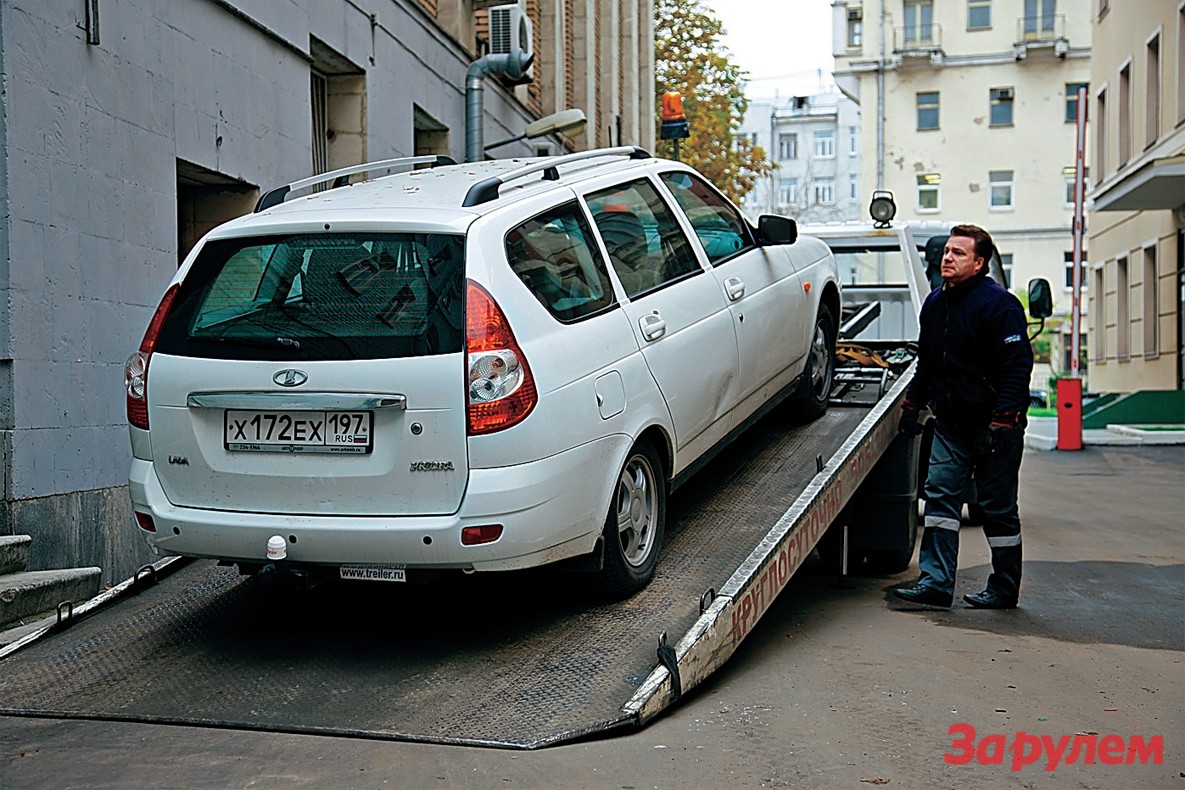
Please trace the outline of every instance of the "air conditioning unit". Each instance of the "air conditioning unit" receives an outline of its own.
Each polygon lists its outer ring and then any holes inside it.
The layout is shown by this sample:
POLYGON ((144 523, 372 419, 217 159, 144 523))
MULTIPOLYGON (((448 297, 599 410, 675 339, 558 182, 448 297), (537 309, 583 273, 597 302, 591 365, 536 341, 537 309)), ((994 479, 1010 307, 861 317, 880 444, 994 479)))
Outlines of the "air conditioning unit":
POLYGON ((1013 89, 1008 88, 997 89, 997 99, 1000 101, 1011 101, 1014 97, 1013 89))
MULTIPOLYGON (((533 51, 533 25, 525 10, 519 4, 508 4, 491 7, 489 11, 489 37, 491 54, 508 54, 518 48, 530 55, 533 51)), ((532 64, 521 82, 530 82, 534 77, 534 65, 532 64)))
POLYGON ((848 21, 862 21, 862 8, 858 7, 854 8, 848 8, 847 13, 847 17, 848 21))

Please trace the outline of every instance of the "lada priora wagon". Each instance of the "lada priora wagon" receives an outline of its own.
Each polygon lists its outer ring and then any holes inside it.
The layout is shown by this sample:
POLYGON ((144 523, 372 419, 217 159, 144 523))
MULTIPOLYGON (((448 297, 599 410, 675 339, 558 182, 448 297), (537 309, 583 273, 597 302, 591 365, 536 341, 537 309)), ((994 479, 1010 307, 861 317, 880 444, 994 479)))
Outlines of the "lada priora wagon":
POLYGON ((695 170, 635 148, 616 148, 537 160, 500 160, 461 165, 431 157, 372 163, 307 179, 264 194, 255 212, 212 230, 191 252, 169 286, 125 372, 132 453, 130 488, 139 528, 157 554, 220 559, 253 573, 280 558, 287 572, 352 579, 406 580, 425 571, 518 569, 559 562, 592 571, 606 593, 628 596, 653 578, 663 539, 667 494, 756 419, 787 399, 804 419, 819 416, 828 405, 841 294, 833 258, 825 244, 798 235, 792 219, 764 215, 755 227, 695 170), (402 167, 421 167, 350 184, 350 176, 402 167))

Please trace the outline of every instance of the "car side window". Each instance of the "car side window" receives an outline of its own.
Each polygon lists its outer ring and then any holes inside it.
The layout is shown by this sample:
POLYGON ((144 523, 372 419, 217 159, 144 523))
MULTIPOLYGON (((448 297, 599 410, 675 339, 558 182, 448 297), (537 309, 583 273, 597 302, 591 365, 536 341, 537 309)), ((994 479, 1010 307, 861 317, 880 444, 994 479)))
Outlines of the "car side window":
POLYGON ((689 241, 671 212, 649 180, 643 178, 621 185, 591 193, 586 200, 614 268, 628 296, 633 297, 671 282, 703 271, 695 257, 689 241))
POLYGON ((573 321, 601 310, 613 304, 615 299, 606 266, 600 253, 593 244, 591 229, 578 204, 573 201, 550 210, 529 220, 508 232, 505 242, 506 254, 512 269, 547 310, 555 317, 564 322, 573 321))
POLYGON ((748 225, 734 208, 714 190, 699 178, 682 171, 662 173, 661 178, 687 216, 710 261, 713 265, 754 244, 748 225))

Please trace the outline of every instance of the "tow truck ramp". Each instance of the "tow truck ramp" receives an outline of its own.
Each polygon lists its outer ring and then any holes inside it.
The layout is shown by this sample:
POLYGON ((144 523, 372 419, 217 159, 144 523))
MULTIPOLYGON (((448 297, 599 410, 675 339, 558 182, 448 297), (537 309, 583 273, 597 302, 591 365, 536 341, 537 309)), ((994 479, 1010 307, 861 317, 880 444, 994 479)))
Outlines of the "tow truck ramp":
POLYGON ((333 584, 293 598, 268 598, 252 581, 211 562, 166 561, 89 604, 59 613, 59 622, 0 650, 0 715, 155 723, 529 749, 646 724, 725 663, 803 562, 894 439, 896 410, 910 376, 906 373, 874 404, 853 400, 805 426, 788 426, 774 416, 757 424, 669 499, 668 532, 657 576, 646 589, 624 601, 609 604, 580 592, 570 576, 543 569, 523 573, 461 576, 422 586, 383 584, 333 584))

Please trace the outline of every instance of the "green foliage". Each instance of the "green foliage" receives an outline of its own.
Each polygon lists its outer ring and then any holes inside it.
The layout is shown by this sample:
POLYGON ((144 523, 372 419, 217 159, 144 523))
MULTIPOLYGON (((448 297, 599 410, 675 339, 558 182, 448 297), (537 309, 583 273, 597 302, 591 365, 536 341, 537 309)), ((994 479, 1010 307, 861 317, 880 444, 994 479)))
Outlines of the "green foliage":
MULTIPOLYGON (((699 0, 654 0, 655 28, 656 124, 661 125, 661 97, 667 90, 681 93, 691 137, 680 141, 680 159, 701 172, 735 202, 752 190, 758 179, 770 173, 773 167, 762 148, 752 146, 748 140, 734 140, 748 106, 742 87, 744 73, 729 59, 730 54, 720 43, 724 27, 699 0)), ((660 146, 671 146, 670 141, 660 141, 660 146)), ((662 147, 659 155, 670 155, 662 147)))

